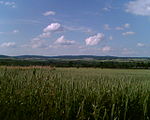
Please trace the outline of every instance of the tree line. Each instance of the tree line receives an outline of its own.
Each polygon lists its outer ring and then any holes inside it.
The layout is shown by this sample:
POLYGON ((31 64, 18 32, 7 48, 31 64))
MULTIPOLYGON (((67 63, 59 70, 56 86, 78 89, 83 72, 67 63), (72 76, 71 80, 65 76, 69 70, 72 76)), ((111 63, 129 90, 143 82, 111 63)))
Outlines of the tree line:
POLYGON ((10 59, 0 59, 0 66, 44 66, 61 67, 77 67, 75 68, 85 67, 102 68, 126 68, 126 69, 130 68, 135 69, 133 68, 138 69, 149 69, 150 67, 150 61, 112 61, 114 60, 110 61, 100 61, 88 60, 90 61, 84 60, 26 60, 10 59))

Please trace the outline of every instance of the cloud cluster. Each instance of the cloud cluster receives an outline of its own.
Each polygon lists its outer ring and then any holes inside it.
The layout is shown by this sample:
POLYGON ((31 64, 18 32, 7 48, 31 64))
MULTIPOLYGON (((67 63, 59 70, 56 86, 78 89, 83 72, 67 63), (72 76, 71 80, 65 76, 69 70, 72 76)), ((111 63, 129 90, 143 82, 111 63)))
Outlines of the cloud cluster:
POLYGON ((130 1, 126 6, 126 12, 127 12, 137 15, 146 16, 150 16, 150 0, 133 0, 135 1, 130 1))
MULTIPOLYGON (((120 31, 123 30, 129 29, 131 25, 129 23, 125 23, 127 24, 124 24, 121 26, 116 27, 115 29, 120 31)), ((136 33, 132 31, 126 31, 128 32, 123 32, 122 35, 125 36, 132 35, 136 33)))
POLYGON ((50 38, 53 34, 58 32, 62 32, 64 29, 61 24, 57 23, 52 23, 50 24, 46 27, 43 29, 43 33, 42 33, 36 37, 32 39, 37 39, 35 40, 39 39, 37 40, 41 39, 50 38))
POLYGON ((15 2, 5 1, 0 1, 0 5, 4 5, 7 6, 14 8, 16 7, 16 3, 15 2))
POLYGON ((90 37, 86 39, 85 38, 86 45, 91 46, 99 44, 99 42, 103 40, 104 36, 104 34, 102 33, 98 33, 98 34, 90 37))
MULTIPOLYGON (((52 23, 50 24, 46 27, 43 29, 43 33, 42 33, 36 37, 31 40, 31 47, 34 48, 47 48, 49 45, 45 42, 47 41, 42 39, 50 38, 53 34, 54 34, 58 32, 63 32, 64 30, 64 28, 61 24, 57 23, 52 23)), ((75 43, 75 41, 70 40, 66 40, 64 36, 62 36, 58 38, 54 43, 54 45, 71 45, 75 43)))

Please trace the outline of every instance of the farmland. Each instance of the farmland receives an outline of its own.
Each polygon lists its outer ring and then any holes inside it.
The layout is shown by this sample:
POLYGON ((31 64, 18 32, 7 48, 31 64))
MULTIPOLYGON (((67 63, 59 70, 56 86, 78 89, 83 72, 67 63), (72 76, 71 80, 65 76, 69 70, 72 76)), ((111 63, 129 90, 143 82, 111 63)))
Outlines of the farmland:
POLYGON ((150 116, 150 70, 111 69, 89 68, 61 68, 39 67, 0 67, 0 120, 65 120, 118 120, 149 120, 150 116))

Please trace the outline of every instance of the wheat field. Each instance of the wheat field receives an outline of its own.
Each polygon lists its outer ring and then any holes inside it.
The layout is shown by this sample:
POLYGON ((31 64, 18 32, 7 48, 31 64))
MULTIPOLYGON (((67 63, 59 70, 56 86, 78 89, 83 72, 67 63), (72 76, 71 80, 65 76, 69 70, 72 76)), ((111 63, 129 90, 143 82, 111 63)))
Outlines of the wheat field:
POLYGON ((110 69, 78 68, 61 68, 39 67, 0 67, 0 120, 150 120, 150 70, 136 70, 110 69))

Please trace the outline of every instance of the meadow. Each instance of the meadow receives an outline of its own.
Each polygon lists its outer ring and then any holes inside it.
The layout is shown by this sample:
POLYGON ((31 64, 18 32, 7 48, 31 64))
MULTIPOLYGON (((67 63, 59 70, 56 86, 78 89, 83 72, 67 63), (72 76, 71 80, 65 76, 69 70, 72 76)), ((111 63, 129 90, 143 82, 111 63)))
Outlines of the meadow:
POLYGON ((39 67, 0 67, 0 120, 149 120, 150 118, 150 70, 120 69, 111 69, 89 68, 61 68, 39 67))

